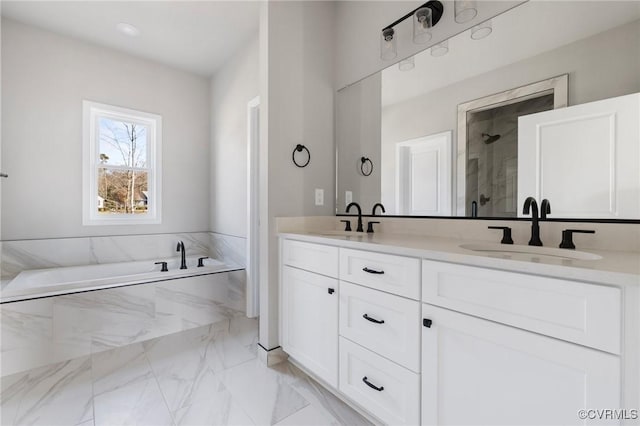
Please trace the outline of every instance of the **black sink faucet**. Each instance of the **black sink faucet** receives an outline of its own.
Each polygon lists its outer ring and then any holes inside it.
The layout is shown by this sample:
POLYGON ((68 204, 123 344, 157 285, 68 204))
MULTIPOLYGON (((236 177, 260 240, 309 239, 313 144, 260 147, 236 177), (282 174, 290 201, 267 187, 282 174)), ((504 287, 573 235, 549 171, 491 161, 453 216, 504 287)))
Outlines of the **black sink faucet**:
POLYGON ((361 208, 358 203, 354 202, 351 202, 346 208, 346 213, 350 213, 349 212, 352 206, 354 206, 357 208, 358 216, 358 220, 356 232, 363 232, 362 212, 361 208))
MULTIPOLYGON (((523 210, 523 214, 529 214, 530 210, 532 215, 531 238, 528 244, 532 246, 541 246, 543 245, 540 239, 539 232, 540 231, 539 224, 539 216, 538 205, 536 201, 533 197, 528 197, 525 201, 523 210)), ((548 201, 547 204, 548 207, 548 201)))
POLYGON ((181 253, 181 264, 180 269, 187 269, 186 262, 186 256, 184 243, 180 240, 177 245, 177 247, 176 251, 182 252, 181 253))
POLYGON ((545 219, 547 218, 547 214, 551 214, 551 210, 550 203, 548 199, 543 199, 540 206, 540 213, 541 219, 545 219))
POLYGON ((382 213, 386 213, 386 211, 382 203, 377 203, 373 206, 372 211, 372 216, 375 216, 376 214, 376 208, 379 206, 382 212, 382 213))

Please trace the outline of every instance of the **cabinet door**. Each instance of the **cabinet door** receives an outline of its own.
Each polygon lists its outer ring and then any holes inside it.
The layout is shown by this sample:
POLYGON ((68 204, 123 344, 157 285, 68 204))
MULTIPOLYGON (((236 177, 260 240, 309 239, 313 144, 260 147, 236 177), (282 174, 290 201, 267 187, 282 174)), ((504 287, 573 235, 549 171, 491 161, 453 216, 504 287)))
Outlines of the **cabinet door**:
POLYGON ((284 266, 282 270, 282 296, 281 301, 282 311, 282 346, 283 350, 305 367, 332 386, 337 387, 338 379, 338 280, 290 267, 284 266))
MULTIPOLYGON (((586 424, 578 415, 580 409, 620 409, 620 361, 618 356, 599 351, 425 304, 423 308, 423 318, 432 321, 423 326, 422 345, 422 425, 480 424, 503 425, 571 425, 586 424)), ((597 424, 608 424, 598 420, 597 424)))

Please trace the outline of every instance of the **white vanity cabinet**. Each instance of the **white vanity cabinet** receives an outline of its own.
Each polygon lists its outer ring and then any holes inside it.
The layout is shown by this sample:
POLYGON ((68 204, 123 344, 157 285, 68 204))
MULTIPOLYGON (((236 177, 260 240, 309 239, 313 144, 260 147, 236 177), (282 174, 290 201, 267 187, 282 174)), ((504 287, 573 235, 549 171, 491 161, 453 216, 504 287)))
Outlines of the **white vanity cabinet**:
MULTIPOLYGON (((430 304, 423 304, 422 353, 422 425, 497 424, 577 425, 586 423, 577 415, 580 409, 607 408, 616 409, 621 407, 620 316, 620 291, 616 288, 439 262, 423 261, 423 300, 430 304)), ((598 424, 618 424, 598 420, 598 424)))
POLYGON ((361 250, 341 248, 295 240, 281 239, 281 346, 296 363, 326 383, 339 393, 386 424, 403 425, 415 425, 420 423, 420 268, 420 259, 361 250))
MULTIPOLYGON (((593 407, 620 408, 620 360, 617 356, 508 326, 424 304, 423 317, 432 320, 431 328, 424 327, 422 339, 423 353, 422 390, 422 425, 454 425, 465 424, 518 425, 525 424, 548 425, 579 425, 585 422, 578 417, 578 410, 593 407)), ((617 424, 603 422, 597 424, 617 424)))
POLYGON ((362 245, 378 251, 360 250, 358 244, 329 240, 327 245, 283 238, 281 248, 281 345, 291 358, 352 404, 385 424, 430 425, 525 425, 639 424, 633 421, 606 419, 581 420, 579 410, 620 410, 633 403, 637 397, 638 346, 625 324, 635 324, 637 293, 624 286, 602 285, 580 281, 420 258, 420 252, 406 250, 414 256, 385 253, 384 246, 362 245))
POLYGON ((420 259, 359 250, 340 248, 340 291, 339 348, 340 358, 339 391, 387 424, 400 425, 414 425, 420 422, 420 295, 420 259))
POLYGON ((284 351, 304 365, 304 367, 331 386, 338 387, 338 279, 323 274, 337 273, 338 248, 329 246, 285 240, 282 245, 281 288, 281 345, 284 351))

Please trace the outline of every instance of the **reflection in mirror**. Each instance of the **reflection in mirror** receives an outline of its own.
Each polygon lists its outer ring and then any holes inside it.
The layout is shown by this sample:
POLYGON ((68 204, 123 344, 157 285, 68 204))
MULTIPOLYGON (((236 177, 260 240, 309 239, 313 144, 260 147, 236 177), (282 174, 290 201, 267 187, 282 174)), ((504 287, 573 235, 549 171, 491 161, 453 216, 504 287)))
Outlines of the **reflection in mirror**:
POLYGON ((478 217, 521 217, 523 194, 550 199, 553 207, 549 218, 640 219, 640 211, 622 211, 620 206, 627 197, 635 201, 640 191, 638 140, 638 115, 617 109, 612 113, 617 117, 632 117, 626 128, 619 128, 615 119, 584 123, 592 132, 578 136, 576 127, 550 128, 555 112, 567 111, 564 122, 584 122, 584 117, 603 115, 596 108, 598 101, 640 92, 640 2, 608 1, 605 13, 600 2, 555 1, 551 2, 528 2, 492 19, 492 33, 481 40, 472 40, 468 30, 449 40, 449 52, 437 58, 428 49, 414 56, 415 68, 402 72, 397 64, 339 91, 336 104, 337 182, 337 213, 343 213, 349 198, 360 203, 365 211, 376 202, 383 202, 389 215, 444 216, 471 216, 471 203, 476 201, 478 217), (568 74, 568 85, 559 99, 553 89, 530 98, 519 92, 522 88, 568 74), (528 128, 553 129, 538 138, 518 135, 518 124, 524 116, 528 128), (370 157, 377 166, 370 177, 362 177, 357 163, 362 156, 370 157), (594 169, 604 182, 590 181, 588 188, 577 188, 594 169), (464 125, 460 127, 458 110, 466 105, 464 125), (473 103, 493 96, 497 99, 482 106, 473 103), (634 161, 616 161, 622 151, 634 161), (543 147, 532 151, 522 142, 543 147), (587 108, 582 112, 571 113, 576 106, 587 108), (499 99, 504 93, 514 95, 507 99, 499 99), (451 142, 442 143, 448 133, 451 142), (527 152, 526 157, 518 156, 519 151, 527 152), (521 166, 529 172, 522 177, 521 166), (601 135, 616 135, 613 140, 601 135), (555 166, 546 170, 543 164, 555 166))
POLYGON ((459 216, 482 217, 518 217, 518 205, 530 195, 518 193, 518 117, 567 106, 568 75, 552 78, 464 103, 458 106, 458 171, 457 206, 459 216))

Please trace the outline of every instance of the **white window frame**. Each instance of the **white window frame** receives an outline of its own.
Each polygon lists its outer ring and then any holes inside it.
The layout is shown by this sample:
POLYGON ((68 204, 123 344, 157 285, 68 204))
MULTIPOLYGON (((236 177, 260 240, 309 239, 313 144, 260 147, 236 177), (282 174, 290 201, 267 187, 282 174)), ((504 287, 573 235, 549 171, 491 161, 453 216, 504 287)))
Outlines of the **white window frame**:
POLYGON ((162 119, 160 115, 84 100, 83 106, 83 225, 87 226, 96 225, 128 225, 161 224, 161 196, 162 192, 161 179, 161 173, 162 119), (148 129, 147 140, 147 161, 148 205, 146 214, 122 214, 100 215, 98 211, 98 151, 99 117, 102 117, 145 125, 148 129))

